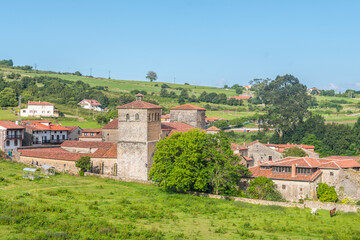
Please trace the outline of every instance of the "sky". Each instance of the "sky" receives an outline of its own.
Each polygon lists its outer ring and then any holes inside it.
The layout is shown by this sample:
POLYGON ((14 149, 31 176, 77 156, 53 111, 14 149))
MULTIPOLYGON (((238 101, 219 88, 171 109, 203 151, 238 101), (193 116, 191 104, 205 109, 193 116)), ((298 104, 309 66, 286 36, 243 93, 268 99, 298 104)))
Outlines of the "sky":
POLYGON ((146 73, 151 70, 157 73, 159 81, 222 87, 225 83, 230 86, 234 84, 246 85, 254 78, 274 78, 279 75, 292 74, 309 87, 342 91, 349 89, 360 90, 360 1, 305 0, 301 1, 220 0, 216 1, 210 0, 130 0, 106 0, 98 1, 84 0, 20 1, 15 0, 1 2, 0 27, 0 59, 13 59, 15 65, 36 65, 37 69, 70 72, 80 71, 83 75, 89 75, 91 70, 93 76, 108 77, 110 72, 111 78, 130 80, 145 80, 146 73))

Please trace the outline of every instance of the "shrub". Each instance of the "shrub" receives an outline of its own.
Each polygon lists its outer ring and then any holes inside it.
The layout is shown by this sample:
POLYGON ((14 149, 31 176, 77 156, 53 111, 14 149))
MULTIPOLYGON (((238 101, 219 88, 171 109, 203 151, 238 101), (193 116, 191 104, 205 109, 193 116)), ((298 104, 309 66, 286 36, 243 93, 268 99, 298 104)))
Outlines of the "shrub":
POLYGON ((317 189, 317 195, 318 199, 322 202, 336 202, 337 198, 338 200, 337 194, 334 188, 329 186, 325 183, 319 183, 319 185, 317 189))
POLYGON ((283 152, 283 157, 289 157, 287 156, 296 157, 305 157, 307 156, 306 152, 302 149, 298 147, 289 147, 291 148, 286 148, 283 152))
POLYGON ((356 205, 360 205, 360 199, 356 204, 356 205))
MULTIPOLYGON (((84 172, 87 170, 89 170, 91 166, 90 157, 88 156, 84 156, 80 157, 76 162, 76 166, 78 169, 79 167, 81 171, 84 172)), ((79 173, 80 175, 80 172, 79 173)))
POLYGON ((274 182, 270 179, 266 177, 262 176, 254 178, 255 179, 250 182, 248 190, 249 193, 252 198, 260 199, 264 199, 268 196, 270 198, 274 197, 275 195, 272 196, 271 193, 272 195, 275 191, 274 182))
POLYGON ((79 176, 84 176, 84 171, 82 170, 79 171, 79 176))

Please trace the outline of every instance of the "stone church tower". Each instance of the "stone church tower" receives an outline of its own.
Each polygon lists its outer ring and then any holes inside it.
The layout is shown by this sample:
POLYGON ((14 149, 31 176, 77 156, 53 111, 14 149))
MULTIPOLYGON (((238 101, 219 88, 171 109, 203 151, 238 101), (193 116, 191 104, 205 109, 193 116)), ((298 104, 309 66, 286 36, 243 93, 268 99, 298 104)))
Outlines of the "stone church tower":
POLYGON ((136 97, 136 101, 118 107, 118 129, 119 131, 117 149, 117 156, 118 176, 122 179, 136 181, 147 181, 149 172, 152 164, 152 158, 156 144, 159 141, 161 133, 161 119, 162 107, 148 102, 142 101, 143 95, 137 93, 136 97))

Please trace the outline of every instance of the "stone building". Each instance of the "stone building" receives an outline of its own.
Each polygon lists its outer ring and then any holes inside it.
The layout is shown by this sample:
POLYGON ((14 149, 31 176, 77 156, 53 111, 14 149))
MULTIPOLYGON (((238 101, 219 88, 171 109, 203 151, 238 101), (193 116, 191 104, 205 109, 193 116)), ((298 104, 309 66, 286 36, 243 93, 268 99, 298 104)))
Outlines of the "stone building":
POLYGON ((305 158, 291 157, 285 158, 279 161, 270 161, 262 163, 258 166, 248 168, 252 173, 252 178, 262 176, 264 176, 273 180, 277 189, 287 201, 296 201, 307 198, 313 199, 317 199, 316 190, 319 183, 324 183, 334 187, 338 194, 340 199, 346 197, 350 197, 357 200, 360 200, 360 195, 357 190, 360 188, 360 172, 359 174, 360 165, 358 162, 360 158, 354 157, 346 157, 336 156, 338 157, 321 158, 317 158, 303 157, 305 158))
POLYGON ((103 140, 102 135, 102 129, 83 129, 82 132, 81 136, 78 137, 79 141, 92 141, 99 142, 103 140))
POLYGON ((68 139, 68 135, 69 129, 66 128, 60 125, 53 124, 51 121, 41 120, 36 121, 23 121, 22 124, 25 128, 24 146, 36 145, 51 144, 60 144, 68 139))
POLYGON ((78 141, 80 136, 82 135, 82 131, 84 131, 78 126, 63 126, 69 130, 68 133, 68 140, 73 140, 78 141))
POLYGON ((162 107, 148 102, 142 101, 143 96, 138 93, 136 101, 118 107, 118 129, 119 133, 117 150, 118 176, 122 179, 140 181, 148 181, 148 175, 152 165, 152 158, 156 144, 159 141, 161 133, 161 119, 162 107))
POLYGON ((170 122, 179 122, 186 123, 196 128, 201 129, 205 129, 205 115, 206 109, 190 104, 186 104, 179 106, 170 108, 170 122))
POLYGON ((102 140, 108 142, 117 142, 118 140, 118 134, 119 136, 118 127, 118 118, 115 118, 102 128, 102 140))

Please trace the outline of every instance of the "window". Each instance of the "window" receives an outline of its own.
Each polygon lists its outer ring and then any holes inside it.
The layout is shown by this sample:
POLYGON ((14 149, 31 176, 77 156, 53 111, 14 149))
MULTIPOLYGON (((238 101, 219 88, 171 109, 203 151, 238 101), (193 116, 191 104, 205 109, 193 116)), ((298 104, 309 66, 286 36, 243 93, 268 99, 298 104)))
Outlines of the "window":
POLYGON ((126 114, 126 121, 129 121, 130 119, 130 115, 128 114, 126 114))
POLYGON ((302 188, 299 189, 301 193, 303 190, 302 188))
POLYGON ((10 140, 6 141, 6 146, 10 146, 10 141, 8 141, 10 140))
POLYGON ((27 111, 25 110, 21 111, 24 113, 27 111))
POLYGON ((269 156, 268 159, 270 161, 272 161, 272 156, 269 156))
POLYGON ((286 185, 282 185, 282 189, 285 190, 286 190, 286 185))
POLYGON ((16 140, 14 140, 14 146, 17 146, 18 145, 18 141, 16 140))
POLYGON ((65 140, 65 135, 62 135, 62 139, 65 140))
POLYGON ((277 190, 278 186, 278 185, 276 184, 274 185, 277 190))
POLYGON ((50 113, 50 111, 47 111, 47 113, 50 113))
POLYGON ((78 132, 78 135, 80 135, 80 129, 78 132))
POLYGON ((45 113, 45 111, 42 111, 42 113, 45 113))
POLYGON ((148 116, 148 121, 150 121, 151 120, 150 113, 148 116))
POLYGON ((330 172, 330 176, 334 176, 334 172, 330 172))
POLYGON ((94 136, 94 133, 90 133, 90 136, 94 136))
POLYGON ((62 131, 59 132, 62 133, 62 131))
POLYGON ((137 112, 135 115, 135 120, 137 120, 138 122, 139 118, 139 114, 137 112))

